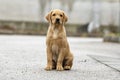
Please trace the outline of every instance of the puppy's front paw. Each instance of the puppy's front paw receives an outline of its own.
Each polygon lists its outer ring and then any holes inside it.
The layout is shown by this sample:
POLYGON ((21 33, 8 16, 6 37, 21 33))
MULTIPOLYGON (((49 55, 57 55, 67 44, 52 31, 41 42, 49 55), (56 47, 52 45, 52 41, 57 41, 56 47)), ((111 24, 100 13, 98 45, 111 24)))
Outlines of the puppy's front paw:
POLYGON ((63 71, 64 70, 62 66, 57 66, 57 69, 55 70, 59 71, 63 71))
POLYGON ((46 67, 45 70, 49 71, 52 70, 52 66, 50 65, 46 67))
POLYGON ((70 70, 72 68, 69 66, 65 66, 64 69, 66 70, 70 70))

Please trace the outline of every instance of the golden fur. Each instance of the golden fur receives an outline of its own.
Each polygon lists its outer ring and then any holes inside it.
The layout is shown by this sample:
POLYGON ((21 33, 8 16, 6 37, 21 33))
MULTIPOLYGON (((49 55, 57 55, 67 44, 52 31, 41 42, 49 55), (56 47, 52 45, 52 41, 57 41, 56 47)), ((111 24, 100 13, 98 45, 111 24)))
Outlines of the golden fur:
POLYGON ((71 52, 70 51, 69 45, 66 37, 66 33, 64 25, 65 21, 66 23, 68 19, 67 17, 63 11, 58 9, 56 9, 51 11, 47 14, 46 18, 49 23, 49 26, 47 34, 46 43, 47 47, 46 52, 47 50, 47 68, 46 66, 45 70, 50 70, 55 69, 59 71, 64 70, 70 70, 72 66, 73 62, 73 56, 71 52))

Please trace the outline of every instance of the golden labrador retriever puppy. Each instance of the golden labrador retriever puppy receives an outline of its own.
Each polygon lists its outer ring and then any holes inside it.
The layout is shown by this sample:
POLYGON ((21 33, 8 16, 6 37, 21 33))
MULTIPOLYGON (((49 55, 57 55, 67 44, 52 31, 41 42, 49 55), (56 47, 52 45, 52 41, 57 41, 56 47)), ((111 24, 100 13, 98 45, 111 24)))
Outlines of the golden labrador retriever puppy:
POLYGON ((58 9, 54 9, 56 10, 53 10, 47 14, 46 18, 49 23, 49 27, 48 29, 46 41, 47 49, 46 48, 47 54, 47 68, 46 66, 45 70, 50 70, 55 69, 59 71, 66 70, 70 70, 72 66, 73 62, 73 56, 71 52, 70 51, 69 45, 66 37, 66 31, 64 25, 66 21, 67 23, 68 18, 67 17, 63 11, 58 9))

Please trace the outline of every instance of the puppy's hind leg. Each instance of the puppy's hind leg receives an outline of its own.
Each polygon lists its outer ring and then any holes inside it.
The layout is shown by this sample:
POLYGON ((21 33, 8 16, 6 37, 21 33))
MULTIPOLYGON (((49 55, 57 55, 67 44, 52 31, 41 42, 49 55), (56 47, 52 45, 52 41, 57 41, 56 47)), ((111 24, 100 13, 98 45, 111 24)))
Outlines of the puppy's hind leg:
POLYGON ((52 69, 56 69, 56 64, 55 60, 52 60, 53 64, 52 62, 52 69))
POLYGON ((64 65, 64 70, 70 70, 73 64, 73 55, 71 53, 70 56, 67 57, 64 62, 63 67, 64 65))

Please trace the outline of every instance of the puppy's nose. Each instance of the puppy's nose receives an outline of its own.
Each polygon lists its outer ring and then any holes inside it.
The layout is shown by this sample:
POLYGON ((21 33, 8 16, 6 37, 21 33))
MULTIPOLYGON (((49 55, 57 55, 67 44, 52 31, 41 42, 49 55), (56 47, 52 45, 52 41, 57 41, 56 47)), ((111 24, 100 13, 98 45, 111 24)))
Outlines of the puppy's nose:
POLYGON ((56 22, 59 22, 61 20, 58 18, 56 18, 56 22))

